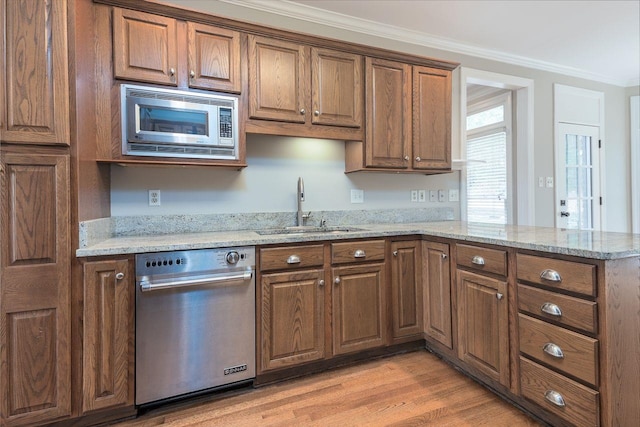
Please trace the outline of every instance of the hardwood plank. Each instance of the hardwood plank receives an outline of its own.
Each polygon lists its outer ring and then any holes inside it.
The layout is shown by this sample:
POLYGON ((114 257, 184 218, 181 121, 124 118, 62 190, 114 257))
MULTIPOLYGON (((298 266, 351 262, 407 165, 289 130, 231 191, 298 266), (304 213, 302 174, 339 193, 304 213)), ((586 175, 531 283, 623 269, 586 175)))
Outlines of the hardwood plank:
POLYGON ((212 396, 208 399, 167 406, 150 411, 137 419, 118 423, 117 427, 144 427, 162 425, 176 427, 221 426, 360 426, 391 425, 406 426, 428 425, 447 426, 539 426, 537 422, 427 351, 417 351, 334 370, 257 389, 236 390, 212 396))

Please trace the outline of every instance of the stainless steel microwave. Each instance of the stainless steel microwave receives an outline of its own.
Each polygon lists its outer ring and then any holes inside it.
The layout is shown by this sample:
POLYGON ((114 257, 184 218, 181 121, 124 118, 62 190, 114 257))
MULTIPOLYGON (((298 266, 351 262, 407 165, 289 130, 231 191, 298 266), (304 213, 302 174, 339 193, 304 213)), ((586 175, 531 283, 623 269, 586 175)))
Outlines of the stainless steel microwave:
POLYGON ((213 159, 234 160, 238 159, 238 98, 230 95, 184 91, 171 89, 123 84, 121 90, 122 151, 123 155, 213 159))

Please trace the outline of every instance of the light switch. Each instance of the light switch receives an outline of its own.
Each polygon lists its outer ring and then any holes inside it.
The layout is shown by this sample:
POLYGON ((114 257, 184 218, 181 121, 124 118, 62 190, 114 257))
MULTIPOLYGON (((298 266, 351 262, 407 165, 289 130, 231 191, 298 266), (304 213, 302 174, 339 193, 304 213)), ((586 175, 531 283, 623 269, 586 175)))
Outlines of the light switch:
POLYGON ((420 203, 426 202, 426 190, 419 190, 418 193, 418 202, 422 202, 420 203))
POLYGON ((457 189, 453 189, 449 190, 449 201, 451 202, 455 202, 459 201, 459 190, 457 189))
POLYGON ((438 201, 441 202, 445 202, 445 190, 438 190, 438 201))
POLYGON ((429 193, 429 201, 432 202, 437 202, 437 191, 435 190, 430 190, 429 193))

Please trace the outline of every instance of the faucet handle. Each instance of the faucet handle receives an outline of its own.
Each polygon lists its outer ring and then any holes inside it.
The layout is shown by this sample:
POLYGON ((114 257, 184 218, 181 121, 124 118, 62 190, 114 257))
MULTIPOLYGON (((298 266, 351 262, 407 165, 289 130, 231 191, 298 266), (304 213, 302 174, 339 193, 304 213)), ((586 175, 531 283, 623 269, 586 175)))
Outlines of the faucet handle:
POLYGON ((307 214, 303 214, 302 217, 303 219, 307 219, 311 217, 312 215, 310 210, 307 214))
POLYGON ((320 223, 320 227, 324 228, 325 227, 327 226, 326 220, 325 218, 321 218, 320 223))

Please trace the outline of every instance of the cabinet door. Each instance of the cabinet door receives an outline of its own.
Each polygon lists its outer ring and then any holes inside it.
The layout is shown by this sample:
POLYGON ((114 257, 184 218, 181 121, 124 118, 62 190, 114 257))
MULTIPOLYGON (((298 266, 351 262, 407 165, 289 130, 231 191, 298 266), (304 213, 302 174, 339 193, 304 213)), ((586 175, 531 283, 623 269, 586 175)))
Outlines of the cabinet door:
POLYGON ((67 18, 67 1, 0 0, 0 67, 0 140, 21 143, 69 145, 69 104, 67 18))
POLYGON ((188 54, 189 86, 194 88, 226 91, 240 93, 241 89, 240 54, 240 33, 207 25, 189 22, 187 26, 188 32, 188 54))
POLYGON ((509 343, 507 289, 507 283, 503 281, 460 270, 457 270, 458 302, 458 354, 459 358, 474 368, 483 373, 493 380, 507 386, 509 385, 509 343))
POLYGON ((385 312, 386 308, 384 264, 372 264, 368 265, 333 268, 333 286, 333 352, 337 355, 371 348, 380 347, 386 344, 386 331, 387 327, 385 312))
POLYGON ((362 56, 325 49, 311 48, 312 98, 312 106, 313 112, 312 123, 330 125, 352 127, 361 127, 362 123, 363 93, 363 61, 362 56))
POLYGON ((249 71, 249 114, 251 118, 267 119, 299 123, 306 123, 310 113, 308 87, 309 78, 308 55, 308 48, 298 44, 271 39, 263 37, 248 35, 249 57, 248 65, 249 71))
POLYGON ((415 66, 413 70, 413 169, 451 169, 451 71, 415 66))
POLYGON ((411 67, 407 64, 372 58, 366 58, 366 133, 365 150, 366 166, 389 168, 408 168, 410 164, 409 160, 411 145, 411 110, 412 106, 411 95, 411 67))
POLYGON ((426 335, 451 349, 453 348, 452 333, 451 289, 449 251, 449 245, 445 244, 425 241, 422 245, 423 262, 425 287, 424 292, 424 326, 426 335))
POLYGON ((392 295, 393 337, 397 338, 421 334, 423 329, 422 324, 422 292, 420 250, 420 243, 415 241, 406 242, 391 242, 392 255, 391 260, 391 285, 392 295))
POLYGON ((263 275, 261 281, 262 296, 261 300, 261 340, 259 360, 261 364, 259 371, 281 368, 324 358, 324 301, 324 269, 295 272, 278 273, 263 275))
POLYGON ((113 15, 113 28, 114 70, 116 78, 177 86, 176 71, 178 66, 177 62, 177 46, 176 19, 124 9, 114 8, 113 15))
POLYGON ((70 261, 69 214, 69 155, 55 155, 48 151, 40 150, 36 153, 23 154, 5 149, 0 154, 0 239, 2 246, 0 253, 0 376, 0 402, 1 424, 21 425, 26 424, 34 425, 69 416, 71 411, 70 398, 71 379, 70 368, 70 261))
POLYGON ((83 412, 129 404, 133 406, 133 373, 128 371, 133 357, 132 337, 133 333, 133 277, 128 260, 115 260, 88 262, 84 264, 83 357, 83 412))

